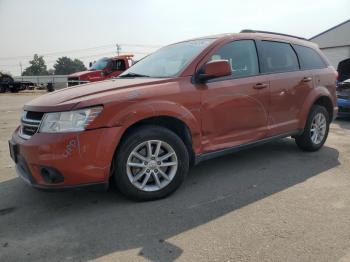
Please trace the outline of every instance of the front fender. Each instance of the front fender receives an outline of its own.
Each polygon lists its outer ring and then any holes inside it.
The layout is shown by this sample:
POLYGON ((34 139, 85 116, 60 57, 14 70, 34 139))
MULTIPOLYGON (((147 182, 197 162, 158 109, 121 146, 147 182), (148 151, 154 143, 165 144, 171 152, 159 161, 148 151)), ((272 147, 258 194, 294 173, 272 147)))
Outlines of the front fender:
POLYGON ((185 123, 189 130, 192 138, 193 148, 195 151, 200 150, 200 127, 199 112, 199 108, 187 108, 184 106, 175 102, 158 100, 156 101, 138 101, 132 102, 130 101, 126 103, 117 110, 107 110, 105 111, 115 112, 110 117, 108 121, 108 126, 121 126, 125 132, 126 129, 139 121, 154 117, 161 116, 172 117, 177 119, 185 123), (198 114, 197 117, 194 115, 198 114))

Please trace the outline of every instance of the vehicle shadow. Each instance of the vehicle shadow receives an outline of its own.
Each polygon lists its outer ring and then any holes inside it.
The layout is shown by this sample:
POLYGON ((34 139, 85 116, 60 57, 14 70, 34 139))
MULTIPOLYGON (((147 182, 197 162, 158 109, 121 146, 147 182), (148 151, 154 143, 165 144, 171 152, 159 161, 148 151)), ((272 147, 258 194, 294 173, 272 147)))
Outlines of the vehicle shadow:
POLYGON ((339 165, 338 158, 339 152, 335 149, 326 146, 318 152, 306 153, 298 150, 292 139, 283 139, 263 146, 204 162, 192 169, 184 185, 174 194, 166 199, 150 202, 133 202, 112 191, 104 192, 94 192, 78 191, 55 193, 40 192, 30 188, 17 178, 0 184, 0 261, 33 261, 48 260, 52 261, 75 260, 84 261, 108 255, 118 251, 140 248, 139 255, 153 261, 172 261, 181 255, 184 250, 168 242, 167 239, 204 224, 233 211, 293 186, 339 165))

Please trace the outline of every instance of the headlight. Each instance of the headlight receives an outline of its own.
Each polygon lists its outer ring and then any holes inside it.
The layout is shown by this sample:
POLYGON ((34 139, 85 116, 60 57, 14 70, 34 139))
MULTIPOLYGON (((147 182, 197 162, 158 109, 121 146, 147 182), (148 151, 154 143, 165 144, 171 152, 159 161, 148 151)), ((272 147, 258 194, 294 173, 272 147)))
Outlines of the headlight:
POLYGON ((79 131, 85 130, 86 127, 99 115, 103 108, 102 106, 97 106, 99 107, 95 107, 65 112, 46 113, 43 118, 42 121, 39 132, 46 133, 74 132, 79 131))

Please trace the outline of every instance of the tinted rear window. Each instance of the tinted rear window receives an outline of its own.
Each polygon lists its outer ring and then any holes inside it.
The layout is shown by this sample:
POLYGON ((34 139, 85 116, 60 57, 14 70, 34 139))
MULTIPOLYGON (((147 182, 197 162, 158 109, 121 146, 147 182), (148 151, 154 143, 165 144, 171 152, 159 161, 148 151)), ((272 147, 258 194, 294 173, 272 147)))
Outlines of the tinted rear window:
POLYGON ((301 69, 316 69, 328 67, 324 61, 321 57, 316 51, 311 48, 298 45, 294 45, 294 47, 298 55, 300 63, 301 69))
POLYGON ((299 66, 297 57, 295 52, 292 48, 290 44, 286 43, 270 41, 261 41, 262 49, 262 73, 284 72, 293 71, 299 70, 299 66))

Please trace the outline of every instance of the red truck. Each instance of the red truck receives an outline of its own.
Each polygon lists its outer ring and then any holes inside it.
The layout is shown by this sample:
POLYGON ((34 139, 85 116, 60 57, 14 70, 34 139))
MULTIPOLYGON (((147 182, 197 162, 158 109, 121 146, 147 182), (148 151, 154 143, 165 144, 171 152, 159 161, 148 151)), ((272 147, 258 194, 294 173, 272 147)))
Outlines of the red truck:
POLYGON ((90 63, 90 67, 88 71, 77 72, 72 74, 68 76, 68 86, 73 86, 86 83, 100 81, 114 77, 118 76, 132 65, 134 62, 132 59, 133 55, 121 55, 114 57, 110 58, 104 57, 93 63, 90 63))

